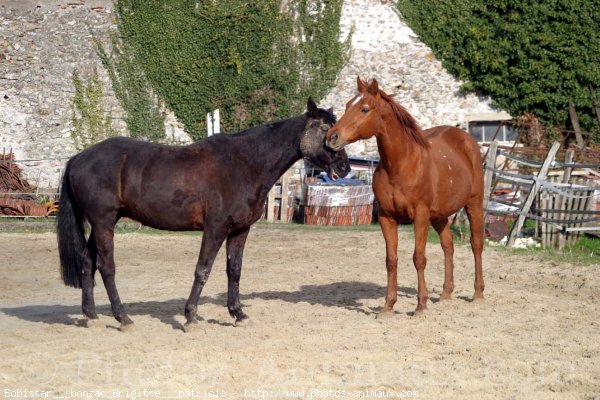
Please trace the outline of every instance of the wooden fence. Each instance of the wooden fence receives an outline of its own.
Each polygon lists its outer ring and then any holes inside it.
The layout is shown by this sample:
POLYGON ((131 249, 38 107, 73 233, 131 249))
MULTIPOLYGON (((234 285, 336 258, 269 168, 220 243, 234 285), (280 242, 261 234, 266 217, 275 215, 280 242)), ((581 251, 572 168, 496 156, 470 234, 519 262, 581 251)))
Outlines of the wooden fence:
POLYGON ((578 164, 573 162, 573 151, 567 151, 562 162, 556 158, 560 146, 557 142, 551 147, 543 161, 520 157, 511 152, 499 150, 496 142, 492 142, 489 147, 485 163, 485 176, 486 198, 485 202, 486 220, 491 221, 490 216, 500 217, 504 222, 511 220, 514 222, 507 239, 507 245, 512 246, 520 234, 527 219, 536 221, 535 235, 544 246, 562 247, 574 243, 583 232, 600 231, 600 211, 595 209, 596 197, 600 192, 600 181, 581 176, 596 175, 595 169, 599 168, 600 164, 578 164), (498 166, 498 157, 503 158, 501 167, 498 166), (504 190, 504 197, 497 195, 504 190))

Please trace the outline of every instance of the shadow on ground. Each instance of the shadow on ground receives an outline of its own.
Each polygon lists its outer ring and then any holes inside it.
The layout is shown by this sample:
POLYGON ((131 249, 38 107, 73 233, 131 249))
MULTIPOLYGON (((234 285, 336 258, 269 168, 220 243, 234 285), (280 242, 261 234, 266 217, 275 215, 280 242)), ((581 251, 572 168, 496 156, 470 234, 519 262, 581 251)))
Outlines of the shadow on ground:
MULTIPOLYGON (((378 313, 382 307, 367 307, 363 304, 363 300, 372 299, 384 299, 386 287, 371 283, 350 281, 320 285, 303 285, 299 290, 291 291, 274 291, 255 292, 240 295, 241 301, 258 299, 265 300, 279 300, 291 303, 306 302, 313 305, 320 305, 328 307, 339 307, 369 315, 378 313)), ((80 305, 28 305, 26 306, 0 308, 2 313, 31 322, 39 322, 48 324, 71 325, 82 325, 81 309, 80 305)), ((183 310, 187 299, 179 298, 162 301, 147 301, 126 303, 126 308, 129 316, 148 315, 170 325, 175 329, 181 329, 181 324, 175 317, 183 314, 183 310)), ((211 297, 201 297, 200 304, 213 304, 226 306, 227 298, 227 293, 221 293, 211 297)), ((416 297, 416 292, 415 288, 400 287, 398 293, 399 297, 416 297)), ((96 306, 97 314, 112 317, 109 304, 96 306)), ((206 322, 228 325, 214 320, 209 320, 206 322)))

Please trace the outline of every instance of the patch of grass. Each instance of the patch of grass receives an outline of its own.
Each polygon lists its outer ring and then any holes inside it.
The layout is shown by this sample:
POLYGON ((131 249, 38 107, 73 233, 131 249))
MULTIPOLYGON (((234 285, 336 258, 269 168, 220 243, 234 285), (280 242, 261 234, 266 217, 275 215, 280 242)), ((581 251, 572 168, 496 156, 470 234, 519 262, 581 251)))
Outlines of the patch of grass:
MULTIPOLYGON (((312 232, 335 231, 380 231, 379 224, 342 226, 329 226, 309 225, 294 223, 268 223, 265 221, 259 221, 252 226, 252 228, 259 229, 275 229, 285 231, 305 231, 312 232)), ((0 232, 5 233, 43 233, 56 231, 56 222, 54 218, 34 219, 12 219, 8 221, 0 221, 0 232)), ((115 233, 135 233, 155 235, 181 234, 186 235, 197 235, 203 233, 198 231, 180 231, 176 232, 151 228, 143 225, 138 222, 130 220, 120 220, 115 227, 115 233)))
POLYGON ((311 232, 334 231, 380 231, 381 229, 378 224, 360 225, 338 226, 309 225, 297 223, 269 223, 265 221, 260 221, 253 225, 253 228, 262 229, 268 228, 269 229, 275 229, 295 231, 307 231, 311 232))
POLYGON ((17 218, 2 218, 0 221, 0 233, 40 233, 55 232, 55 218, 27 218, 23 219, 17 218))
POLYGON ((576 242, 575 245, 566 247, 561 250, 556 249, 551 247, 547 248, 532 248, 522 249, 510 248, 503 246, 496 246, 494 249, 516 255, 534 255, 540 258, 544 262, 548 261, 560 264, 570 264, 592 266, 600 266, 600 239, 591 237, 583 237, 576 242))

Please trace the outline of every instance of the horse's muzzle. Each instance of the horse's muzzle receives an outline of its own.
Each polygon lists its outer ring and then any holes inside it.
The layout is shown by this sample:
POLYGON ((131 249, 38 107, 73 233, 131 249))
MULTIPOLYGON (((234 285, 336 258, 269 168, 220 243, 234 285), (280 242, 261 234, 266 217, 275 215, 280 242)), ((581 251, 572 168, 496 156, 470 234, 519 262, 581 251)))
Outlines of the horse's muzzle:
POLYGON ((333 150, 334 151, 340 151, 347 144, 346 140, 340 137, 337 131, 338 130, 331 132, 330 130, 330 136, 329 133, 326 142, 326 146, 333 150))

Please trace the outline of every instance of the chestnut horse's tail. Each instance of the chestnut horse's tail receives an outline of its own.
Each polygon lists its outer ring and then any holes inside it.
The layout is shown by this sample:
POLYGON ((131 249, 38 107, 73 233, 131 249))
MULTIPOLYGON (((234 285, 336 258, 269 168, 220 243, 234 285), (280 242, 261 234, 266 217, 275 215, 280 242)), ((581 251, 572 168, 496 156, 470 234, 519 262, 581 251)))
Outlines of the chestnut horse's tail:
POLYGON ((59 210, 57 218, 57 235, 62 279, 65 285, 77 288, 82 288, 82 253, 86 245, 84 233, 84 219, 82 214, 78 207, 72 192, 70 181, 70 166, 73 158, 67 164, 64 174, 60 191, 59 210))

